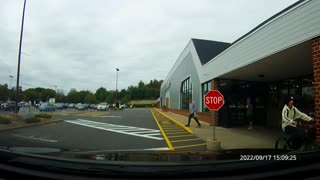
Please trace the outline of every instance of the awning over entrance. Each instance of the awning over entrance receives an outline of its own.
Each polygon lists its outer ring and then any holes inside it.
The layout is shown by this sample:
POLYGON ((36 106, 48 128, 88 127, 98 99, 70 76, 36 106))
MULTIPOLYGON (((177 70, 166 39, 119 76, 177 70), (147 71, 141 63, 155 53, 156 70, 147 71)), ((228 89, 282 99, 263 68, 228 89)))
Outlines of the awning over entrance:
POLYGON ((276 81, 294 77, 296 77, 313 74, 312 68, 311 45, 310 41, 308 41, 303 43, 282 51, 258 61, 223 75, 217 78, 233 79, 237 80, 260 81, 276 81))

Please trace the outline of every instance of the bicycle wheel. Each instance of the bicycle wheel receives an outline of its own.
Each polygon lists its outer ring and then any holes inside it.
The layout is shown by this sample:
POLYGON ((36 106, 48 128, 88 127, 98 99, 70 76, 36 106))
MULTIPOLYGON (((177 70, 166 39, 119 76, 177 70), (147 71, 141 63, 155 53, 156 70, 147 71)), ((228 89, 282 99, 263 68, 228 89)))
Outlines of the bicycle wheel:
POLYGON ((279 138, 278 138, 275 144, 275 150, 278 150, 283 149, 281 150, 285 149, 285 150, 289 148, 287 143, 287 139, 285 137, 281 137, 279 138))

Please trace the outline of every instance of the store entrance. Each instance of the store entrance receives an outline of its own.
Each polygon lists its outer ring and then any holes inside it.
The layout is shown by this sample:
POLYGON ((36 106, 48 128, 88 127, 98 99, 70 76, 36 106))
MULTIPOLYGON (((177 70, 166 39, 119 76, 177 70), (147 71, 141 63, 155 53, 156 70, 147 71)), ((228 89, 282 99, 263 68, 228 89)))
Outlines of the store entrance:
POLYGON ((223 107, 219 112, 219 122, 222 127, 233 127, 237 126, 248 125, 249 123, 247 119, 246 113, 247 111, 246 107, 248 98, 251 101, 253 106, 254 122, 255 125, 266 125, 266 98, 267 96, 268 84, 263 82, 256 82, 233 80, 219 80, 219 88, 220 92, 224 95, 225 99, 225 103, 223 107))

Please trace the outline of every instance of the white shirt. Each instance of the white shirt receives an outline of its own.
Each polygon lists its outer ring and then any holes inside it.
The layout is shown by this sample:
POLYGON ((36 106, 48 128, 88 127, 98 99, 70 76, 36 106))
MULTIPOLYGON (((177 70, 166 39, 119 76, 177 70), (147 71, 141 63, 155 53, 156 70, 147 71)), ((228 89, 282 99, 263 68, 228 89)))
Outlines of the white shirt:
POLYGON ((296 126, 292 124, 293 120, 294 120, 298 118, 302 119, 306 121, 309 121, 313 119, 304 113, 300 112, 297 108, 293 106, 291 109, 286 105, 284 105, 282 112, 282 128, 284 132, 286 126, 291 126, 296 127, 296 126))

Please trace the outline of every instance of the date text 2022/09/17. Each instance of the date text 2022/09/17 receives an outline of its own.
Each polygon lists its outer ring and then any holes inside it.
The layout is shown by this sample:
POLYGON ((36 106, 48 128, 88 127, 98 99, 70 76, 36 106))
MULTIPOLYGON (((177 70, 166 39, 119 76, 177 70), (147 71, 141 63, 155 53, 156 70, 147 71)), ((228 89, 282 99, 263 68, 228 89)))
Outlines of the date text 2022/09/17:
POLYGON ((281 160, 288 161, 286 160, 290 161, 297 160, 297 159, 296 155, 240 155, 240 160, 248 161, 253 160, 273 160, 277 161, 281 160))

